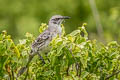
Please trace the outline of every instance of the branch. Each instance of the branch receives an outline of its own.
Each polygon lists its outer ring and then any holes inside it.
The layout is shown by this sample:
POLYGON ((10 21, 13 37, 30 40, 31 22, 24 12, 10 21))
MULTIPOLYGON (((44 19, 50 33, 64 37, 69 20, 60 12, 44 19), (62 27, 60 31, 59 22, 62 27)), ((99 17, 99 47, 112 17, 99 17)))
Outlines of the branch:
POLYGON ((107 80, 115 75, 119 74, 120 72, 120 70, 116 72, 111 74, 112 75, 109 75, 104 79, 107 80))
POLYGON ((11 72, 12 72, 12 79, 14 80, 15 76, 14 78, 14 73, 13 68, 11 72))

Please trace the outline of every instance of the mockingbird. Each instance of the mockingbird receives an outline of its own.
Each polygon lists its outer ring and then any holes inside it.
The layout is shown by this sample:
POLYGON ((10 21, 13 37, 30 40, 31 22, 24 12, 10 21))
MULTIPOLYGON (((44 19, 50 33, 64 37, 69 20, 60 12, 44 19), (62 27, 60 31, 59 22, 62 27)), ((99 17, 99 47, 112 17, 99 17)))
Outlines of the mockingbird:
POLYGON ((22 67, 19 71, 17 77, 18 77, 23 74, 26 70, 29 64, 35 55, 38 54, 38 55, 42 61, 44 63, 45 63, 44 60, 40 54, 46 51, 48 51, 48 49, 47 49, 49 44, 53 38, 57 36, 57 35, 61 35, 62 31, 61 24, 62 23, 64 19, 68 19, 71 18, 67 16, 55 15, 56 16, 52 16, 49 21, 48 28, 38 36, 36 40, 33 42, 31 47, 32 49, 29 56, 28 62, 25 67, 22 67))

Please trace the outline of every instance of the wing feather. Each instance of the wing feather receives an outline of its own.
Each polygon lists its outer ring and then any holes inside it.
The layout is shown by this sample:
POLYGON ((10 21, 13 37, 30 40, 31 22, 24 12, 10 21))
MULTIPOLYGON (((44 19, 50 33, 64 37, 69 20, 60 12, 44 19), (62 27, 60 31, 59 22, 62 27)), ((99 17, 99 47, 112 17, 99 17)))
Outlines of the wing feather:
POLYGON ((36 48, 40 48, 41 47, 45 44, 46 40, 49 40, 50 36, 50 31, 46 30, 42 33, 41 33, 33 43, 32 45, 32 49, 36 48))

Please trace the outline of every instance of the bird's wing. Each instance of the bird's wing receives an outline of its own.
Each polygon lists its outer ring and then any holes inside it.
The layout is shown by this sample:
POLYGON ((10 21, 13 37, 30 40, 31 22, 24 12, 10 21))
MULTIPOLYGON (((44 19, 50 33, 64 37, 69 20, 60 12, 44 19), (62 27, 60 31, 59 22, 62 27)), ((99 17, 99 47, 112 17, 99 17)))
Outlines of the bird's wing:
POLYGON ((42 33, 41 33, 33 43, 32 46, 33 49, 37 47, 38 48, 43 47, 41 46, 45 45, 45 42, 50 39, 50 31, 46 30, 42 33))

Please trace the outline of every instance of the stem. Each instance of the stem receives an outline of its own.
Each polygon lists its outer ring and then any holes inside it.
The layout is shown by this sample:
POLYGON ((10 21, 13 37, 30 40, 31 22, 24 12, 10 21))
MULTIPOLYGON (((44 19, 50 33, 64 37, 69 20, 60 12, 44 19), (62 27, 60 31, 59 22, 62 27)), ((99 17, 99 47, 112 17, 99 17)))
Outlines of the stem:
POLYGON ((81 61, 80 64, 80 71, 79 78, 81 75, 81 61))
POLYGON ((77 77, 79 74, 79 63, 77 61, 76 65, 77 77))
POLYGON ((68 67, 66 71, 67 72, 67 76, 69 76, 69 64, 68 67))
POLYGON ((12 68, 12 79, 14 80, 14 72, 12 68))
POLYGON ((120 69, 119 71, 115 72, 110 75, 109 75, 104 79, 107 80, 115 75, 119 74, 120 73, 120 69))

